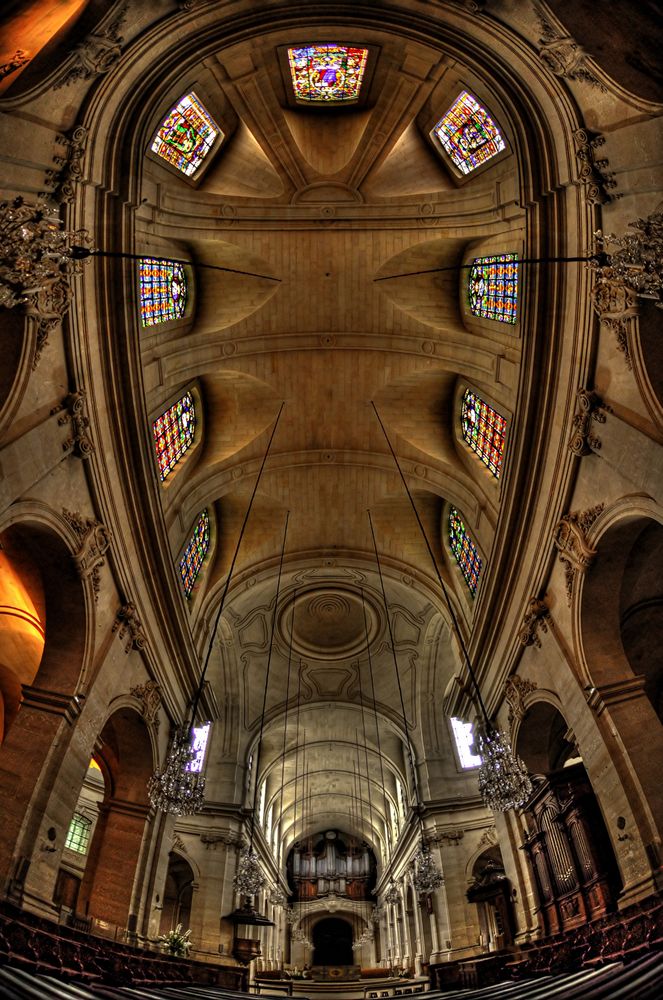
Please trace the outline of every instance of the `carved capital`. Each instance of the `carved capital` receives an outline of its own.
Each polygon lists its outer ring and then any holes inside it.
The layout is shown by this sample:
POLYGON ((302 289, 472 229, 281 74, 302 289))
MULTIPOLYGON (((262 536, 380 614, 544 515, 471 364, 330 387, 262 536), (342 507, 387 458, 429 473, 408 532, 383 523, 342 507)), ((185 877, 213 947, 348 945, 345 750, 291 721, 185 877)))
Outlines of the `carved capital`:
POLYGON ((91 33, 74 49, 72 62, 59 81, 54 85, 54 89, 59 89, 77 80, 89 80, 109 72, 121 57, 124 40, 120 33, 129 5, 125 4, 108 24, 95 32, 91 33))
POLYGON ((87 405, 85 392, 81 390, 68 394, 59 406, 52 409, 51 414, 59 413, 58 424, 64 426, 68 421, 71 425, 71 435, 63 444, 63 450, 74 454, 83 459, 88 458, 94 450, 94 445, 88 433, 90 422, 86 414, 87 405))
POLYGON ((567 599, 570 605, 572 596, 573 582, 576 574, 584 574, 593 561, 597 552, 587 544, 586 535, 591 526, 602 511, 605 505, 601 503, 583 512, 572 512, 564 516, 555 527, 553 539, 558 552, 559 558, 565 569, 567 599))
POLYGON ((601 323, 613 332, 617 341, 617 347, 623 353, 628 370, 632 368, 628 339, 628 333, 639 313, 637 292, 625 284, 621 278, 610 276, 610 268, 604 268, 601 277, 597 279, 591 292, 592 305, 601 323))
MULTIPOLYGON (((125 653, 129 653, 131 649, 142 650, 146 644, 146 639, 141 622, 138 616, 136 607, 133 603, 129 602, 120 607, 112 627, 112 632, 117 632, 119 639, 128 638, 125 647, 125 653)), ((133 689, 132 694, 139 689, 133 689)))
POLYGON ((87 518, 76 512, 71 512, 63 508, 63 516, 73 530, 79 542, 78 550, 74 554, 74 560, 79 577, 82 581, 90 578, 96 602, 100 588, 100 569, 105 563, 105 554, 109 547, 111 539, 111 533, 101 522, 93 518, 87 518))
POLYGON ((504 697, 509 707, 508 724, 511 729, 515 720, 521 721, 524 717, 526 711, 524 702, 527 695, 536 690, 537 686, 536 682, 523 678, 518 675, 513 675, 507 679, 504 688, 504 697))
POLYGON ((139 685, 130 689, 130 694, 136 698, 141 702, 141 714, 147 723, 158 728, 159 724, 158 713, 162 702, 160 686, 153 680, 149 680, 143 685, 139 685))
POLYGON ((580 389, 577 394, 576 401, 576 412, 573 419, 573 429, 568 448, 576 455, 580 457, 600 450, 601 442, 594 432, 593 423, 605 423, 607 413, 613 410, 605 403, 595 391, 588 389, 580 389))
POLYGON ((519 635, 520 642, 524 646, 536 645, 540 649, 541 643, 538 633, 539 628, 546 634, 549 627, 553 626, 551 615, 545 600, 537 598, 532 598, 529 603, 519 635))

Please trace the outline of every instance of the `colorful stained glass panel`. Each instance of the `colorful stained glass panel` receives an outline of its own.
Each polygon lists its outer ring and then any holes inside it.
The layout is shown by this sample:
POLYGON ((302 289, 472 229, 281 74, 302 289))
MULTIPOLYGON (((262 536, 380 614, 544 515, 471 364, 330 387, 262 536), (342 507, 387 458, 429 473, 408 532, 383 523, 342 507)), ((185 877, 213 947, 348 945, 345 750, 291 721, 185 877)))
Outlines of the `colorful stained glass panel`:
POLYGON ((475 596, 482 565, 482 562, 476 547, 468 535, 463 519, 456 508, 451 507, 449 514, 449 540, 451 549, 459 565, 471 594, 475 596))
POLYGON ((499 478, 503 457, 507 422, 504 418, 468 388, 461 402, 461 426, 464 439, 489 469, 495 477, 499 478))
POLYGON ((144 258, 139 261, 139 286, 141 317, 142 326, 146 327, 182 318, 186 307, 187 283, 183 265, 173 261, 158 260, 150 258, 144 258))
POLYGON ((193 396, 188 392, 165 411, 153 423, 153 433, 160 478, 163 482, 193 442, 196 424, 196 417, 193 396))
POLYGON ((191 742, 192 749, 194 753, 194 758, 190 763, 186 765, 186 771, 194 773, 199 773, 202 771, 211 723, 207 722, 201 726, 194 727, 191 742))
POLYGON ((470 309, 473 314, 483 318, 513 324, 517 321, 518 275, 518 255, 514 253, 505 254, 482 257, 475 259, 470 270, 468 285, 468 292, 470 309))
POLYGON ((210 523, 208 511, 204 509, 199 516, 193 534, 186 547, 179 564, 180 574, 184 591, 186 597, 190 598, 209 547, 210 539, 210 523))
POLYGON ((222 140, 224 134, 193 92, 183 97, 170 111, 161 124, 152 143, 151 150, 187 176, 193 176, 200 166, 218 137, 222 140))
POLYGON ((369 51, 365 48, 326 43, 288 49, 288 55, 295 98, 299 101, 310 103, 346 102, 356 100, 360 91, 369 51))
POLYGON ((455 165, 462 173, 467 174, 506 148, 503 138, 497 126, 488 113, 469 92, 463 91, 433 129, 435 134, 455 165))

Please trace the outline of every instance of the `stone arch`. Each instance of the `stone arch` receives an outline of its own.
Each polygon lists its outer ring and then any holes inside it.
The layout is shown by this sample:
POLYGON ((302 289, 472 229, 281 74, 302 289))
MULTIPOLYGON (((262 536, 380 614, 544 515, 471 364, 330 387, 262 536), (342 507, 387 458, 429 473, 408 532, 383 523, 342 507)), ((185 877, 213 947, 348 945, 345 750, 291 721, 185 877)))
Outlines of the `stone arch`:
POLYGON ((467 896, 468 902, 475 904, 478 910, 479 926, 484 948, 488 951, 494 951, 509 946, 513 943, 515 932, 515 918, 510 883, 505 873, 504 862, 500 846, 497 842, 493 844, 481 844, 466 866, 466 872, 468 884, 467 896))
POLYGON ((124 927, 128 925, 134 894, 134 883, 150 809, 146 786, 154 768, 153 746, 147 724, 135 709, 126 705, 116 706, 100 731, 94 755, 104 777, 105 792, 79 897, 79 909, 87 915, 124 927))
POLYGON ((174 850, 169 853, 168 866, 162 901, 162 909, 159 930, 160 934, 164 934, 181 923, 185 931, 190 925, 193 892, 196 876, 192 863, 183 855, 174 850))

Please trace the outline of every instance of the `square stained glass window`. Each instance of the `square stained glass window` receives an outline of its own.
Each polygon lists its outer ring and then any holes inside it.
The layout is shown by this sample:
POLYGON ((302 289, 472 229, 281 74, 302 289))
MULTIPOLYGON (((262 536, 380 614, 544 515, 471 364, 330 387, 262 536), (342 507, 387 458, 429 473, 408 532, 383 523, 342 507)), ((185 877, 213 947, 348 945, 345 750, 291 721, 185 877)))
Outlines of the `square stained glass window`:
POLYGON ((517 318, 518 278, 518 256, 515 252, 477 258, 472 262, 468 282, 468 293, 470 310, 475 316, 500 322, 514 324, 517 318))
POLYGON ((297 101, 308 103, 321 103, 357 101, 359 95, 368 56, 368 48, 346 46, 330 43, 323 43, 308 46, 288 49, 288 56, 294 94, 297 101))
POLYGON ((161 414, 153 423, 153 433, 160 479, 164 481, 194 441, 196 422, 195 408, 192 394, 188 392, 161 414))
POLYGON ((475 596, 482 565, 482 562, 477 549, 467 532, 463 519, 456 508, 451 507, 449 514, 449 539, 450 547, 459 565, 471 594, 475 596))
POLYGON ((179 564, 180 575, 186 598, 190 598, 209 547, 210 539, 210 523, 208 511, 206 509, 201 512, 196 523, 193 534, 188 543, 179 564))
POLYGON ((139 287, 141 320, 142 326, 146 327, 182 318, 186 307, 187 285, 184 267, 178 262, 143 258, 139 262, 139 287))
POLYGON ((464 174, 468 174, 506 148, 504 141, 498 127, 488 113, 469 92, 463 91, 445 114, 434 127, 433 131, 454 164, 464 174))
POLYGON ((89 846, 90 836, 92 821, 79 813, 74 813, 68 831, 65 842, 65 847, 78 853, 83 854, 87 854, 89 846))
POLYGON ((224 135, 216 123, 193 92, 182 97, 178 103, 171 109, 160 125, 151 146, 151 150, 187 176, 192 177, 196 172, 218 137, 222 140, 224 135))
POLYGON ((499 478, 503 456, 507 423, 505 419, 471 390, 467 389, 464 394, 461 405, 461 426, 464 439, 489 469, 495 477, 499 478))

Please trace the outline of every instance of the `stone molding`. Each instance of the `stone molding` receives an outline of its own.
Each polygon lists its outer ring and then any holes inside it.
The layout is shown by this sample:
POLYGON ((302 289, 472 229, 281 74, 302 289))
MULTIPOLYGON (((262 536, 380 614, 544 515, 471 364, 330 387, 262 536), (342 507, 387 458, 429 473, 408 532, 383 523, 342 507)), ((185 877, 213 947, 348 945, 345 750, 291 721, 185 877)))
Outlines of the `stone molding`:
POLYGON ((524 647, 533 645, 541 649, 541 641, 538 634, 539 627, 546 634, 553 624, 549 608, 544 599, 533 597, 528 604, 528 608, 523 620, 523 624, 519 633, 519 640, 524 647))
POLYGON ((568 603, 571 603, 573 584, 576 574, 583 575, 596 557, 597 552, 587 544, 586 536, 591 526, 605 507, 605 503, 601 503, 582 512, 572 512, 563 516, 554 529, 553 539, 565 571, 566 591, 568 603))
POLYGON ((84 695, 70 695, 29 685, 22 685, 22 708, 31 708, 41 712, 62 716, 71 726, 82 712, 84 695))
POLYGON ((128 636, 128 640, 125 645, 125 653, 128 654, 132 649, 140 651, 144 649, 147 641, 140 618, 138 616, 136 607, 132 602, 124 603, 118 610, 112 628, 112 632, 117 634, 121 640, 128 636))
POLYGON ((55 407, 51 410, 51 415, 60 414, 57 425, 64 426, 68 421, 71 425, 71 434, 63 444, 63 451, 73 454, 83 459, 87 459, 94 452, 95 447, 89 435, 90 421, 86 413, 87 405, 87 397, 84 391, 80 390, 68 394, 59 406, 55 407))
POLYGON ((141 712, 142 716, 148 725, 151 725, 158 729, 160 724, 158 714, 162 701, 161 689, 157 682, 150 679, 145 684, 136 686, 130 689, 130 694, 141 702, 141 712))
POLYGON ((521 722, 524 717, 526 712, 525 703, 525 698, 537 688, 537 682, 518 676, 520 675, 513 675, 506 680, 504 687, 504 697, 509 708, 508 719, 509 729, 512 729, 515 721, 521 722))
POLYGON ((580 457, 590 454, 601 449, 601 441, 593 432, 593 423, 606 423, 606 413, 613 412, 611 407, 604 403, 600 396, 593 390, 584 388, 579 390, 576 397, 576 412, 573 419, 573 430, 568 446, 572 453, 580 457))
POLYGON ((63 516, 75 534, 79 543, 79 547, 73 556, 79 578, 84 581, 90 578, 96 603, 100 588, 100 568, 105 565, 105 555, 110 545, 112 535, 108 528, 96 519, 82 516, 79 512, 72 512, 63 507, 63 516))
POLYGON ((613 332, 616 338, 618 350, 623 353, 627 369, 632 370, 632 363, 629 346, 629 333, 639 313, 637 295, 634 289, 630 288, 619 278, 601 277, 596 280, 591 291, 592 304, 600 322, 613 332))

